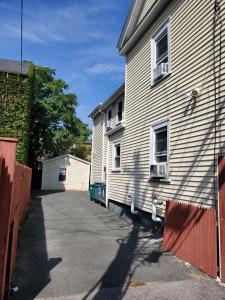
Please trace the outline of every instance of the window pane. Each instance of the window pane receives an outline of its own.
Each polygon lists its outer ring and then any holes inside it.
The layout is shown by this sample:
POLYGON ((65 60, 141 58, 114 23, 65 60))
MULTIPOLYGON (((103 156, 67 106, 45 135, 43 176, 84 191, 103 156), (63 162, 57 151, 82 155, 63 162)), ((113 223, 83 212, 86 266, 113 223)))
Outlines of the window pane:
POLYGON ((163 155, 159 156, 156 156, 156 162, 159 163, 167 162, 167 155, 163 155))
POLYGON ((120 146, 116 146, 116 156, 120 156, 120 146))
POLYGON ((156 42, 156 63, 163 62, 168 62, 168 45, 167 32, 157 41, 156 42), (163 61, 161 60, 164 59, 163 61))
POLYGON ((167 128, 166 126, 164 127, 159 129, 155 131, 155 155, 163 154, 167 153, 167 128))
POLYGON ((115 168, 120 168, 120 157, 116 157, 115 160, 115 168))
POLYGON ((122 111, 120 112, 118 112, 118 120, 119 122, 122 121, 122 111))
POLYGON ((108 112, 108 120, 111 120, 112 113, 110 109, 108 112))
POLYGON ((123 104, 121 100, 118 104, 118 121, 121 121, 122 120, 122 116, 123 104))
POLYGON ((122 111, 123 105, 122 106, 122 102, 121 100, 118 104, 118 111, 122 111))

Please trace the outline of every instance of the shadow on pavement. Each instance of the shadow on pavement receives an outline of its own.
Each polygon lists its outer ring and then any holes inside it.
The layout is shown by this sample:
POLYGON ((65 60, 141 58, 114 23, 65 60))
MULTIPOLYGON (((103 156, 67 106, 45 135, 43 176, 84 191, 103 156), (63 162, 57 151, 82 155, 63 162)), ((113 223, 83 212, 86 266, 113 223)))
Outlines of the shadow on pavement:
POLYGON ((144 284, 144 282, 132 280, 134 274, 136 269, 140 266, 149 266, 149 264, 158 262, 160 257, 162 254, 161 243, 161 239, 159 239, 158 232, 155 233, 158 240, 152 247, 152 250, 149 254, 149 241, 155 238, 154 233, 151 233, 150 229, 139 224, 135 223, 132 228, 132 230, 129 235, 124 239, 120 239, 116 241, 119 243, 119 248, 115 257, 103 275, 99 280, 92 288, 81 300, 92 299, 97 300, 104 299, 104 288, 115 288, 113 295, 113 299, 121 300, 126 293, 129 286, 139 286, 144 284), (92 297, 92 293, 97 289, 97 293, 92 297))
POLYGON ((49 258, 47 252, 46 238, 44 220, 44 215, 42 205, 42 196, 37 196, 32 199, 30 212, 22 227, 22 230, 19 238, 16 264, 13 277, 13 285, 19 287, 19 291, 10 297, 10 299, 25 300, 29 300, 34 299, 45 286, 51 281, 50 271, 63 260, 61 257, 49 258))

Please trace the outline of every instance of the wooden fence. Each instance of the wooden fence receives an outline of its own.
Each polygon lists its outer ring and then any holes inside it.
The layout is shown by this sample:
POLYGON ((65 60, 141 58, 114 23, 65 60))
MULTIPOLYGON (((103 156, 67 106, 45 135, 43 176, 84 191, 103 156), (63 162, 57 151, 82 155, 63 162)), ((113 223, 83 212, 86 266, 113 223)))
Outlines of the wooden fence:
POLYGON ((167 206, 165 223, 163 247, 174 254, 178 257, 204 272, 210 276, 216 278, 217 274, 217 248, 216 213, 215 209, 206 209, 190 205, 181 204, 174 201, 168 201, 167 206))
POLYGON ((9 291, 10 287, 13 268, 15 262, 19 227, 28 209, 30 198, 30 192, 32 172, 30 168, 19 164, 15 162, 16 146, 16 140, 12 139, 0 138, 0 230, 0 249, 0 299, 7 299, 9 295, 9 291))

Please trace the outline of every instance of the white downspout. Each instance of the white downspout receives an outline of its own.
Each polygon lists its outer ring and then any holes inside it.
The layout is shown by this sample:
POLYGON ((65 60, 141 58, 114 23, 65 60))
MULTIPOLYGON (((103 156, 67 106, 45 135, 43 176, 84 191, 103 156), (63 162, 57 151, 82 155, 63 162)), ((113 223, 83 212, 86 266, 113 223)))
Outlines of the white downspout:
POLYGON ((108 182, 109 184, 108 175, 108 170, 109 172, 108 164, 109 158, 108 160, 109 146, 109 139, 107 136, 107 144, 106 159, 106 206, 107 210, 109 206, 108 191, 108 182))
POLYGON ((94 152, 94 131, 95 127, 94 124, 94 120, 91 118, 90 118, 92 122, 92 141, 91 156, 91 160, 90 175, 90 184, 93 184, 93 168, 94 152))
POLYGON ((130 200, 131 204, 131 214, 135 215, 139 213, 137 212, 139 211, 135 210, 135 199, 136 201, 135 196, 134 194, 130 195, 129 193, 128 198, 130 200))
POLYGON ((163 202, 156 199, 153 199, 152 204, 152 220, 156 222, 162 222, 162 219, 159 217, 157 217, 157 209, 156 205, 159 204, 160 206, 163 202))

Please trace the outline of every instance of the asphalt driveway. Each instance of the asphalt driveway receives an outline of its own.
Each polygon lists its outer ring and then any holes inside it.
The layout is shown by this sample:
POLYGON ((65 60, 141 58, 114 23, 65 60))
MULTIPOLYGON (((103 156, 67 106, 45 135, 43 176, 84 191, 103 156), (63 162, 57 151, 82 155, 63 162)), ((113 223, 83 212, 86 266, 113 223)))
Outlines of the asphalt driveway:
POLYGON ((164 252, 161 247, 161 240, 154 237, 147 228, 137 224, 133 225, 118 217, 104 208, 90 201, 85 193, 73 192, 51 192, 33 199, 30 213, 23 226, 20 237, 18 248, 18 253, 14 278, 14 284, 19 287, 19 291, 10 298, 20 300, 43 299, 73 299, 77 300, 94 299, 114 300, 123 299, 225 299, 225 289, 218 286, 216 282, 200 272, 182 262, 169 253, 164 252))

